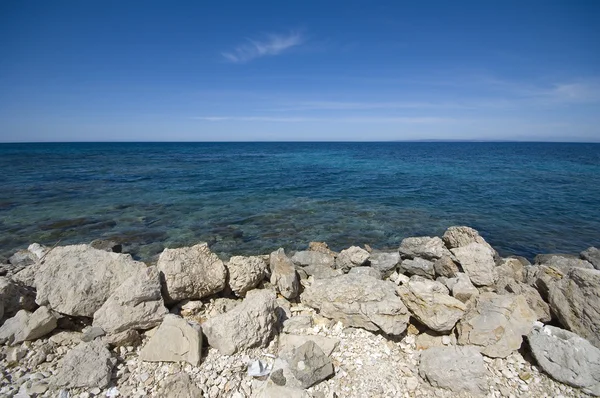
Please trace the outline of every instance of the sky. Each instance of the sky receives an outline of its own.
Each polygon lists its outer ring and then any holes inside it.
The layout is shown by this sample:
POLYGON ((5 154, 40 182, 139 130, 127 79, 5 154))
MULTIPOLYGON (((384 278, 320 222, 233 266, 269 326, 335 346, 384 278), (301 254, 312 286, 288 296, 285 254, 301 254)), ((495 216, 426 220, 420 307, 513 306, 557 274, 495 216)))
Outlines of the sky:
POLYGON ((439 140, 600 141, 600 0, 382 1, 120 1, 100 0, 7 1, 0 1, 0 142, 75 141, 324 141, 439 140))

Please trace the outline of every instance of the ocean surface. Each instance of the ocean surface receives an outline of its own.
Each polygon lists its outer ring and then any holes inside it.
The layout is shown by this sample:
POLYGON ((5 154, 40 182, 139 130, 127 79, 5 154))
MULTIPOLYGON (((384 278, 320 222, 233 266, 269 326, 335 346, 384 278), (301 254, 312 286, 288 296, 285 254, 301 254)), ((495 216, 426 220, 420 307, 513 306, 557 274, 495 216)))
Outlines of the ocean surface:
POLYGON ((600 247, 600 144, 526 143, 424 143, 382 142, 378 143, 84 143, 62 144, 0 144, 0 255, 5 257, 35 241, 46 245, 84 243, 98 238, 119 240, 134 257, 149 261, 165 247, 175 247, 207 241, 219 256, 267 253, 281 246, 292 251, 305 248, 311 240, 325 241, 335 250, 364 243, 380 249, 397 248, 404 236, 441 235, 450 225, 468 225, 477 229, 503 255, 517 254, 532 258, 535 254, 553 252, 577 253, 593 245, 600 247))

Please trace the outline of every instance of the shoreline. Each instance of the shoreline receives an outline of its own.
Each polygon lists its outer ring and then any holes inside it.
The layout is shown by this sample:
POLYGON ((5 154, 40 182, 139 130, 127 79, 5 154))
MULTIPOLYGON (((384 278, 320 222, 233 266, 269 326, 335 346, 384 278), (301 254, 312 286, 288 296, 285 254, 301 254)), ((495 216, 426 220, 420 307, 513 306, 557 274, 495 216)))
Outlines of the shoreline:
POLYGON ((163 251, 155 265, 138 262, 109 242, 49 247, 33 244, 12 260, 22 264, 0 279, 0 365, 0 395, 42 397, 172 397, 193 396, 246 398, 251 397, 356 397, 369 396, 440 397, 463 396, 600 396, 599 335, 600 250, 588 247, 579 257, 548 254, 537 256, 533 264, 521 257, 502 257, 473 228, 452 226, 440 237, 411 237, 403 239, 395 251, 381 251, 355 246, 335 252, 322 242, 311 242, 307 249, 288 254, 282 249, 252 256, 233 256, 223 261, 204 243, 163 251))

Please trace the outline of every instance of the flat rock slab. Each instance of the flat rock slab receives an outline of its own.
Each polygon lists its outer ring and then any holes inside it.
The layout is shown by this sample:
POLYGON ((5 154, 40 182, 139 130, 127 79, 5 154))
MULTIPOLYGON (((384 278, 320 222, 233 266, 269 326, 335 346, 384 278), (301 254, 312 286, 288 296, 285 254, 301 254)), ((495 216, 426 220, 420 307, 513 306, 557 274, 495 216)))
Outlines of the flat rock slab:
POLYGON ((285 351, 291 351, 301 346, 307 342, 311 341, 318 345, 325 355, 330 356, 340 343, 339 339, 316 335, 308 335, 286 334, 280 334, 279 341, 280 352, 285 351))
POLYGON ((372 331, 380 330, 389 335, 400 335, 406 329, 410 315, 408 310, 402 301, 396 294, 396 287, 392 282, 379 280, 366 275, 346 274, 334 278, 315 280, 311 286, 307 287, 301 297, 301 301, 306 305, 319 310, 322 316, 341 322, 348 326, 363 328, 372 331))
POLYGON ((309 340, 294 350, 288 361, 289 368, 294 376, 300 383, 301 387, 306 389, 326 379, 334 374, 334 370, 332 362, 328 357, 315 342, 309 340))
POLYGON ((402 258, 408 259, 421 258, 434 261, 445 256, 451 256, 450 252, 445 246, 442 240, 438 237, 430 237, 427 236, 423 237, 410 237, 403 239, 399 248, 399 252, 402 258))
POLYGON ((0 344, 8 343, 9 345, 22 343, 27 340, 34 340, 43 336, 54 330, 57 326, 57 320, 47 307, 41 307, 32 313, 21 309, 13 318, 7 319, 0 329, 0 344))
POLYGON ((457 393, 467 392, 477 396, 485 395, 488 391, 488 387, 485 368, 483 358, 477 347, 467 346, 454 346, 452 347, 433 347, 426 350, 421 353, 419 368, 419 374, 433 386, 443 388, 451 391, 457 393))
POLYGON ((600 350, 592 345, 588 341, 569 331, 551 326, 536 326, 527 337, 534 357, 543 370, 556 380, 575 387, 581 388, 584 392, 600 397, 600 350))
POLYGON ((202 342, 202 332, 199 325, 190 323, 184 319, 175 315, 168 314, 153 335, 142 349, 139 355, 141 360, 153 362, 187 362, 194 366, 198 366, 201 358, 202 342))
POLYGON ((294 254, 291 259, 293 263, 299 266, 305 267, 306 266, 323 266, 327 267, 334 268, 335 264, 335 257, 331 254, 315 251, 309 250, 307 251, 299 251, 294 254))
POLYGON ((57 373, 50 383, 58 387, 73 388, 77 387, 84 388, 104 388, 109 384, 112 370, 116 363, 116 359, 112 357, 110 352, 102 340, 96 340, 89 343, 81 343, 66 354, 59 364, 57 373))
POLYGON ((187 373, 181 372, 166 377, 161 383, 161 387, 159 392, 161 397, 168 398, 194 398, 203 396, 202 390, 197 386, 187 373))
POLYGON ((525 297, 520 295, 498 295, 494 293, 482 293, 477 299, 475 306, 467 313, 457 326, 459 336, 458 340, 459 344, 478 346, 483 354, 487 356, 504 358, 521 347, 523 336, 527 335, 532 329, 537 316, 529 307, 525 297))
POLYGON ((217 349, 224 355, 231 355, 240 350, 260 346, 266 346, 272 337, 275 324, 277 319, 275 311, 276 303, 276 296, 274 291, 265 289, 256 289, 247 293, 246 297, 241 304, 229 311, 211 318, 202 325, 203 331, 207 338, 209 345, 217 349))

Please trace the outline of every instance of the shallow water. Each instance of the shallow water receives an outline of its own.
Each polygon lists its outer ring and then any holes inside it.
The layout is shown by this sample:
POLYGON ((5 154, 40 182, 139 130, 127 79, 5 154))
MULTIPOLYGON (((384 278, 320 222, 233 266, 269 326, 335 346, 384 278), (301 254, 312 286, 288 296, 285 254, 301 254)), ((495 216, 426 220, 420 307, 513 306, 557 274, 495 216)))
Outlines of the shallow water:
POLYGON ((441 235, 449 225, 468 225, 475 228, 504 255, 515 254, 531 257, 546 252, 578 252, 592 245, 600 246, 600 144, 516 143, 385 143, 101 143, 69 144, 0 144, 0 254, 6 256, 34 241, 49 245, 87 242, 97 238, 119 239, 138 258, 148 260, 162 249, 208 241, 215 252, 225 255, 266 253, 281 246, 290 249, 302 249, 312 240, 326 241, 334 250, 365 243, 377 248, 396 248, 404 236, 441 235))

